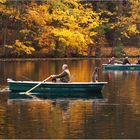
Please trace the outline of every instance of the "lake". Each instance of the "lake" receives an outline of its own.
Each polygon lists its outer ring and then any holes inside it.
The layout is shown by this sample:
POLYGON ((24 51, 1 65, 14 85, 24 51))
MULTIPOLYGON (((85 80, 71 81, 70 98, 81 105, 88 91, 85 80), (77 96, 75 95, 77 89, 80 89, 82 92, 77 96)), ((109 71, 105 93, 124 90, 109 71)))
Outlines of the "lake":
MULTIPOLYGON (((140 71, 104 71, 101 65, 109 61, 106 59, 56 59, 44 60, 46 59, 38 60, 11 60, 7 61, 4 59, 0 61, 0 90, 1 88, 0 97, 0 139, 44 139, 84 139, 88 138, 95 139, 114 139, 112 138, 121 139, 127 139, 140 138, 140 132, 139 134, 140 126, 140 71), (4 91, 7 87, 6 79, 11 78, 15 80, 43 80, 52 74, 57 74, 61 72, 61 67, 64 63, 68 64, 72 77, 72 81, 91 81, 92 72, 96 66, 100 67, 99 81, 107 81, 108 83, 105 87, 100 95, 96 94, 90 99, 85 98, 87 97, 77 98, 68 97, 64 98, 59 97, 53 98, 48 98, 39 100, 31 99, 19 99, 11 98, 8 92, 4 91)), ((131 59, 131 62, 135 62, 135 59, 131 59)))

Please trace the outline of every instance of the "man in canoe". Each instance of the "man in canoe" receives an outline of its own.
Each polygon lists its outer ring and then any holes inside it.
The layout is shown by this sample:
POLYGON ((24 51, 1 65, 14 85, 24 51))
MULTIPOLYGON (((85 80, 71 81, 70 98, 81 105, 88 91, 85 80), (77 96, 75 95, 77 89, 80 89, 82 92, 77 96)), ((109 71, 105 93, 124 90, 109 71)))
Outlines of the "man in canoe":
POLYGON ((108 64, 114 64, 115 62, 115 57, 113 57, 110 59, 109 60, 108 64))
POLYGON ((61 73, 57 75, 51 75, 52 81, 55 82, 59 81, 62 82, 69 82, 70 80, 70 72, 68 68, 68 65, 67 64, 63 64, 62 69, 62 73, 61 73))
POLYGON ((130 64, 129 59, 128 61, 128 57, 125 57, 122 64, 125 65, 126 64, 130 64))
POLYGON ((109 60, 108 64, 122 64, 122 61, 116 60, 115 57, 111 57, 109 60))

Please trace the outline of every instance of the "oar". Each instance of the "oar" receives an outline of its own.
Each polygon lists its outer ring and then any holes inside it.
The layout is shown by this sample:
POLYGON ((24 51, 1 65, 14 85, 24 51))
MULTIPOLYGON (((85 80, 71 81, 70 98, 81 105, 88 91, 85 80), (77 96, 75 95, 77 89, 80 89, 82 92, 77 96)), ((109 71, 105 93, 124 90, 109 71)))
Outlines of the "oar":
POLYGON ((39 86, 43 83, 51 78, 51 76, 49 76, 49 77, 45 79, 35 86, 24 93, 24 94, 29 95, 30 95, 29 92, 30 92, 39 86))
POLYGON ((29 95, 27 96, 34 98, 32 99, 41 100, 39 98, 35 96, 28 93, 24 95, 29 95))

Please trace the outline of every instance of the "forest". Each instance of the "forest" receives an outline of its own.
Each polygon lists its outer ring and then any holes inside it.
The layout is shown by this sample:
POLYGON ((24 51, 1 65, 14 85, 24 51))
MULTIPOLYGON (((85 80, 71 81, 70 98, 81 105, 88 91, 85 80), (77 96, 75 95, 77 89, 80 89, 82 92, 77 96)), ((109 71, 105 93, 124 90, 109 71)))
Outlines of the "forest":
POLYGON ((128 55, 134 57, 140 56, 140 1, 138 0, 107 1, 105 0, 92 1, 84 0, 35 0, 0 0, 0 57, 8 58, 11 57, 75 57, 108 57, 112 56, 121 57, 128 55))

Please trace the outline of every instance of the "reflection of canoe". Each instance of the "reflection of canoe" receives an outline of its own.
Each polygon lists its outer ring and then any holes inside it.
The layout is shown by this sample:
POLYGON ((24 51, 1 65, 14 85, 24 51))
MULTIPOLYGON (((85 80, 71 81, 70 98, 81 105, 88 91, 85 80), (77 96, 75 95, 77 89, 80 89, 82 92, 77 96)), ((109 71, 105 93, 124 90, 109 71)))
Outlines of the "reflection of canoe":
POLYGON ((120 64, 103 64, 104 70, 124 70, 128 71, 126 70, 135 71, 140 71, 140 65, 134 64, 128 64, 124 65, 120 64))
MULTIPOLYGON (((73 93, 74 94, 78 92, 79 93, 83 92, 84 93, 94 93, 101 92, 105 84, 107 84, 107 82, 99 82, 95 83, 91 82, 80 82, 64 83, 55 83, 49 82, 45 82, 43 83, 32 91, 33 92, 44 92, 48 94, 49 93, 55 93, 53 92, 60 93, 65 92, 69 93, 73 93)), ((16 81, 9 79, 7 81, 9 85, 9 90, 11 91, 24 92, 30 89, 40 83, 39 81, 16 81)))
MULTIPOLYGON (((32 93, 31 95, 36 98, 36 97, 40 99, 66 99, 64 98, 71 99, 103 99, 103 94, 101 93, 93 93, 95 94, 87 93, 81 93, 83 92, 79 93, 75 93, 73 94, 66 92, 67 93, 63 92, 60 94, 53 92, 55 93, 49 93, 45 94, 45 92, 43 93, 32 93)), ((18 92, 10 92, 9 95, 9 99, 32 99, 32 97, 25 94, 22 94, 18 92)))

